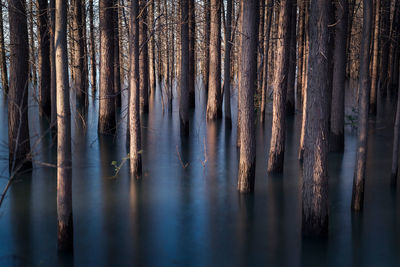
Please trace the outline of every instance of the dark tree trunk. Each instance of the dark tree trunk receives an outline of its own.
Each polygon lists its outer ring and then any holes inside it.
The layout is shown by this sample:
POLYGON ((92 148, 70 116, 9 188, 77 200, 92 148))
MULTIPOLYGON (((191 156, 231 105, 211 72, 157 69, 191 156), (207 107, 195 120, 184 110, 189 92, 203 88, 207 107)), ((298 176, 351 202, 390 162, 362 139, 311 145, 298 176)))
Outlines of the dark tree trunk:
POLYGON ((328 178, 327 169, 328 141, 327 137, 329 133, 328 123, 329 117, 329 110, 328 99, 329 89, 328 75, 329 63, 327 57, 329 48, 328 41, 329 30, 328 28, 329 20, 330 4, 323 0, 312 0, 309 20, 310 24, 310 41, 308 71, 307 92, 308 97, 306 109, 306 122, 304 142, 305 146, 303 172, 303 197, 302 220, 302 227, 303 235, 310 236, 325 236, 328 232, 328 178))
POLYGON ((4 32, 3 17, 3 4, 1 0, 0 3, 0 59, 1 73, 1 77, 2 87, 6 95, 8 93, 9 88, 8 83, 7 64, 6 62, 5 51, 4 32))
POLYGON ((242 2, 241 52, 240 69, 241 74, 239 96, 241 105, 240 120, 240 148, 239 159, 238 182, 238 190, 243 193, 249 193, 254 191, 256 156, 255 152, 256 148, 255 139, 255 126, 254 121, 255 117, 254 110, 254 95, 257 84, 257 65, 258 13, 258 0, 247 0, 242 2))
MULTIPOLYGON (((392 157, 391 179, 391 186, 395 188, 397 184, 398 168, 398 164, 399 158, 398 153, 399 155, 399 148, 400 128, 400 89, 397 94, 397 104, 395 121, 394 130, 393 150, 392 157)), ((400 80, 398 84, 400 85, 400 80)))
POLYGON ((189 18, 188 16, 189 24, 189 78, 189 98, 190 108, 194 108, 195 106, 195 79, 196 67, 195 56, 196 40, 195 17, 195 1, 193 0, 189 0, 189 18))
POLYGON ((119 33, 119 7, 118 0, 113 0, 115 1, 114 6, 114 84, 115 100, 115 104, 117 108, 121 108, 121 81, 120 58, 119 33))
POLYGON ((51 86, 50 90, 51 100, 51 120, 52 134, 56 136, 57 134, 57 114, 56 91, 56 78, 55 45, 54 41, 55 35, 55 0, 50 0, 50 6, 49 10, 50 16, 50 54, 51 86))
POLYGON ((379 32, 380 26, 379 28, 380 14, 380 0, 375 0, 375 17, 373 39, 373 53, 372 58, 371 85, 370 100, 369 107, 369 111, 371 115, 376 115, 377 109, 377 97, 378 79, 379 57, 379 32))
POLYGON ((89 19, 90 39, 90 52, 91 72, 91 83, 93 97, 95 95, 96 89, 96 48, 94 30, 94 17, 93 4, 93 0, 89 0, 89 19))
POLYGON ((9 10, 10 46, 10 69, 8 103, 8 125, 9 159, 9 167, 10 173, 32 167, 30 151, 30 144, 28 122, 28 104, 27 102, 28 96, 29 58, 29 51, 28 36, 26 14, 26 5, 25 1, 15 0, 8 0, 9 10))
POLYGON ((380 63, 379 88, 381 96, 386 96, 387 91, 388 75, 389 54, 390 48, 390 12, 391 0, 381 0, 380 19, 380 35, 379 39, 380 39, 381 58, 380 63))
POLYGON ((268 58, 270 45, 270 36, 272 20, 273 12, 274 0, 269 0, 267 3, 267 12, 266 10, 267 17, 265 23, 266 24, 264 28, 265 31, 264 36, 265 40, 264 47, 264 54, 263 73, 264 71, 263 78, 264 76, 263 81, 261 99, 261 107, 260 114, 261 114, 260 118, 262 122, 264 121, 266 104, 267 100, 268 86, 268 80, 269 72, 268 68, 269 62, 268 58))
POLYGON ((33 83, 34 88, 36 88, 37 84, 37 79, 36 60, 35 55, 34 34, 34 18, 33 13, 34 15, 34 8, 33 10, 34 5, 34 1, 32 0, 31 0, 29 4, 29 27, 30 47, 30 54, 31 58, 30 59, 30 64, 31 80, 33 83))
POLYGON ((257 80, 257 92, 261 92, 262 88, 263 80, 263 66, 264 60, 263 62, 264 52, 264 33, 265 13, 265 0, 259 0, 259 19, 258 40, 258 48, 257 67, 257 71, 258 75, 257 80))
POLYGON ((57 181, 57 200, 58 234, 58 250, 63 251, 73 251, 73 224, 72 201, 72 167, 71 144, 71 118, 69 98, 68 64, 67 53, 67 2, 62 0, 56 0, 56 24, 55 28, 56 60, 57 92, 57 181))
POLYGON ((231 86, 230 87, 231 81, 231 54, 232 40, 231 36, 232 32, 232 6, 233 8, 232 0, 227 0, 226 18, 225 37, 225 47, 224 70, 224 109, 226 122, 231 126, 231 107, 230 98, 231 98, 230 94, 231 86))
POLYGON ((285 117, 286 99, 288 80, 289 61, 290 51, 290 36, 291 32, 290 28, 291 14, 291 0, 281 0, 279 10, 279 25, 278 32, 276 65, 275 65, 273 86, 274 90, 273 95, 273 117, 271 139, 268 166, 268 172, 282 172, 283 170, 285 143, 285 117))
POLYGON ((296 40, 297 42, 296 33, 297 6, 296 0, 291 0, 290 21, 290 45, 289 50, 290 48, 289 55, 289 66, 287 82, 287 86, 286 109, 286 115, 295 115, 295 88, 296 66, 296 40))
POLYGON ((140 25, 138 16, 139 10, 138 0, 131 0, 131 26, 132 34, 130 34, 130 43, 131 41, 130 50, 130 75, 129 80, 130 86, 129 112, 130 156, 130 169, 131 177, 140 177, 142 170, 142 162, 140 150, 141 150, 141 139, 140 114, 140 92, 139 88, 140 84, 139 69, 139 29, 140 25))
POLYGON ((222 115, 221 83, 221 0, 211 0, 211 15, 210 46, 210 56, 209 79, 209 88, 207 106, 207 120, 214 120, 220 118, 222 115))
POLYGON ((145 113, 149 113, 149 103, 148 96, 149 82, 148 77, 149 79, 148 57, 147 22, 147 0, 139 0, 140 7, 140 11, 139 20, 140 26, 139 30, 140 56, 139 61, 140 83, 140 101, 141 111, 145 113))
POLYGON ((332 96, 331 113, 330 136, 330 150, 336 152, 344 152, 344 97, 346 73, 346 61, 347 57, 346 54, 347 34, 348 12, 348 0, 339 0, 336 4, 336 20, 334 44, 333 59, 333 77, 332 96))
POLYGON ((305 20, 305 2, 301 0, 299 0, 299 7, 298 26, 297 24, 298 29, 297 36, 298 36, 297 41, 297 82, 296 91, 297 97, 300 103, 302 103, 303 96, 302 93, 303 93, 302 86, 302 72, 303 66, 304 50, 304 46, 305 26, 304 28, 305 20))
POLYGON ((209 66, 210 62, 209 57, 210 37, 210 0, 205 0, 204 3, 205 12, 204 35, 204 47, 205 45, 204 52, 203 73, 203 78, 205 90, 208 94, 209 84, 209 80, 208 82, 209 76, 209 66))
POLYGON ((99 124, 98 129, 100 134, 114 133, 116 125, 115 110, 114 83, 114 39, 113 6, 114 0, 99 0, 100 41, 100 83, 99 106, 99 124))
POLYGON ((368 126, 368 113, 370 93, 370 76, 369 72, 370 56, 370 46, 372 23, 372 0, 363 0, 363 26, 361 47, 360 60, 359 89, 359 108, 358 131, 358 145, 353 184, 352 204, 351 206, 353 211, 358 211, 362 210, 363 206, 365 176, 367 152, 368 126))
POLYGON ((180 76, 181 74, 180 89, 179 111, 180 119, 180 128, 181 134, 185 135, 189 135, 189 65, 189 27, 188 23, 189 9, 189 0, 181 0, 180 9, 181 7, 181 23, 180 21, 181 29, 181 65, 180 76))

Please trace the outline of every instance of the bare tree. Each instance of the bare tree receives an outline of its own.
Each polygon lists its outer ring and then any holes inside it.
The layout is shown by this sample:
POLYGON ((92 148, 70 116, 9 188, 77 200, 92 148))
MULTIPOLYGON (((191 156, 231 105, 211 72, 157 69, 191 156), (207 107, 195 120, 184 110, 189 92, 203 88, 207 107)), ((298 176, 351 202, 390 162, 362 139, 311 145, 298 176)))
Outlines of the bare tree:
POLYGON ((195 54, 196 44, 195 11, 195 1, 193 0, 189 0, 189 14, 188 18, 189 28, 189 79, 189 102, 190 108, 194 108, 195 106, 195 81, 196 67, 195 54))
POLYGON ((8 81, 7 66, 5 54, 5 45, 4 34, 3 15, 3 4, 1 0, 0 2, 0 59, 1 73, 1 77, 2 87, 6 95, 7 94, 8 94, 9 87, 8 86, 8 81))
POLYGON ((115 1, 113 10, 114 20, 114 82, 115 104, 118 109, 119 108, 121 107, 121 74, 120 53, 120 46, 119 19, 119 7, 118 0, 113 0, 115 1))
POLYGON ((143 47, 143 49, 140 49, 139 70, 140 74, 140 101, 141 111, 148 114, 149 108, 148 92, 149 86, 149 79, 148 56, 148 51, 147 28, 147 6, 148 0, 140 0, 139 3, 140 8, 139 21, 140 25, 139 34, 139 39, 140 47, 143 47))
POLYGON ((209 57, 210 37, 210 26, 211 28, 210 21, 210 0, 204 0, 205 17, 204 30, 204 50, 203 71, 203 79, 204 83, 205 91, 208 92, 209 84, 208 77, 209 79, 209 57))
POLYGON ((230 105, 231 98, 230 94, 231 88, 231 59, 232 37, 232 11, 233 7, 232 0, 227 0, 226 16, 225 35, 225 46, 224 69, 224 108, 225 118, 230 127, 232 122, 231 119, 231 103, 230 105))
POLYGON ((181 0, 180 4, 181 12, 181 69, 180 74, 181 78, 180 83, 180 100, 179 104, 180 126, 180 130, 183 135, 188 135, 189 133, 189 78, 188 68, 189 60, 189 27, 188 23, 189 9, 189 0, 181 0))
POLYGON ((96 48, 94 30, 94 17, 93 4, 93 0, 89 0, 89 19, 90 39, 90 52, 91 72, 91 79, 92 94, 95 95, 96 87, 96 48))

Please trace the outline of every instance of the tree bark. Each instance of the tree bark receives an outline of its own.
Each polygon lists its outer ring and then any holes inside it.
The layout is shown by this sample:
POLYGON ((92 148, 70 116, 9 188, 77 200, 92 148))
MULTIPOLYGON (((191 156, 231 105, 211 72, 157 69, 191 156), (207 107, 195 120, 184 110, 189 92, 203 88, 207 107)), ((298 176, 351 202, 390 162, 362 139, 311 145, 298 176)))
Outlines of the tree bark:
POLYGON ((115 104, 117 108, 121 108, 121 76, 120 51, 119 40, 120 36, 119 29, 119 7, 118 0, 113 0, 115 1, 114 6, 113 13, 114 11, 114 86, 115 100, 115 104))
MULTIPOLYGON (((149 46, 149 73, 150 91, 150 95, 154 96, 156 85, 156 81, 155 54, 155 33, 154 33, 150 35, 149 46)), ((149 9, 150 7, 149 13, 148 22, 152 30, 156 29, 155 28, 155 22, 154 18, 155 12, 154 14, 155 8, 155 1, 151 1, 150 5, 149 3, 149 9)))
POLYGON ((333 77, 332 96, 331 113, 330 136, 330 150, 336 152, 344 152, 344 97, 346 73, 346 60, 347 58, 346 53, 347 35, 348 13, 348 0, 339 0, 336 4, 336 20, 334 44, 333 59, 333 77))
POLYGON ((293 0, 290 4, 291 6, 290 11, 290 37, 289 56, 289 60, 287 84, 286 110, 286 115, 295 115, 295 88, 296 66, 296 40, 297 42, 296 34, 296 30, 297 8, 297 0, 293 0))
POLYGON ((209 57, 210 37, 210 26, 211 28, 210 21, 210 0, 205 0, 204 3, 205 13, 204 34, 205 35, 204 40, 204 46, 205 44, 204 53, 203 72, 203 76, 204 86, 206 93, 208 93, 209 85, 209 66, 210 62, 209 57))
POLYGON ((378 79, 379 57, 379 32, 380 26, 379 28, 380 14, 380 0, 375 0, 375 17, 373 39, 373 47, 372 64, 371 85, 370 100, 369 107, 369 111, 371 115, 376 115, 377 109, 377 97, 378 79))
MULTIPOLYGON (((398 164, 399 158, 398 153, 399 155, 399 147, 400 127, 400 91, 398 91, 397 96, 397 104, 395 121, 394 130, 393 150, 392 157, 391 179, 391 186, 395 188, 397 184, 398 168, 398 164)), ((400 80, 398 84, 399 86, 400 84, 400 80)))
POLYGON ((195 79, 196 67, 195 56, 196 40, 195 17, 195 1, 193 0, 189 0, 189 18, 188 16, 189 24, 189 78, 189 100, 190 108, 194 108, 195 106, 195 79))
POLYGON ((1 0, 0 3, 0 59, 1 73, 1 77, 2 87, 6 95, 8 92, 9 88, 8 83, 8 79, 7 66, 5 54, 5 47, 4 34, 3 15, 3 4, 1 0))
POLYGON ((29 51, 28 36, 26 14, 26 2, 18 0, 8 0, 9 10, 10 46, 10 69, 8 103, 8 131, 9 153, 9 166, 10 174, 15 171, 23 170, 32 167, 30 151, 30 144, 28 122, 28 96, 29 56, 29 51))
POLYGON ((130 34, 130 39, 131 43, 130 50, 130 83, 129 115, 130 152, 130 169, 131 177, 140 177, 142 170, 141 145, 140 108, 139 97, 140 99, 140 92, 139 88, 140 84, 139 69, 139 32, 140 24, 138 14, 139 16, 139 9, 138 0, 131 0, 131 26, 132 34, 130 34))
POLYGON ((240 120, 240 147, 239 160, 238 183, 238 190, 242 193, 249 193, 254 191, 256 158, 255 149, 255 126, 254 121, 255 117, 254 110, 254 95, 257 84, 257 65, 258 13, 258 0, 247 0, 242 2, 241 55, 240 74, 241 72, 239 96, 241 105, 240 120))
POLYGON ((180 99, 179 106, 180 124, 180 128, 181 134, 185 135, 189 135, 189 76, 189 27, 188 23, 189 9, 189 0, 181 0, 180 4, 181 12, 181 68, 180 72, 181 76, 180 87, 180 99))
POLYGON ((30 57, 31 55, 30 62, 31 80, 33 83, 34 88, 36 88, 37 84, 37 76, 35 52, 34 37, 34 15, 33 17, 34 11, 34 1, 30 1, 29 10, 29 26, 30 46, 30 57))
POLYGON ((305 2, 302 0, 297 0, 300 2, 298 3, 299 9, 298 23, 297 42, 297 80, 296 93, 300 103, 302 103, 303 96, 302 93, 303 93, 302 86, 303 88, 302 81, 302 73, 303 65, 304 51, 305 23, 305 2))
POLYGON ((232 32, 232 6, 233 8, 232 0, 227 0, 226 18, 225 43, 224 71, 224 105, 225 119, 227 123, 231 126, 232 121, 231 116, 231 102, 230 104, 231 99, 230 92, 231 88, 230 83, 231 85, 231 54, 232 40, 231 36, 232 32))
POLYGON ((49 11, 50 15, 50 31, 49 29, 50 37, 50 60, 51 80, 50 84, 51 86, 50 90, 51 100, 51 120, 52 134, 56 136, 57 134, 57 120, 56 85, 56 68, 55 63, 56 65, 55 50, 55 45, 54 41, 55 35, 55 0, 50 0, 50 7, 49 11))
POLYGON ((329 99, 328 65, 329 63, 326 55, 328 55, 329 15, 331 5, 323 0, 311 0, 310 21, 310 44, 309 53, 307 91, 308 98, 306 108, 306 122, 304 142, 305 146, 303 172, 303 196, 302 219, 302 231, 304 236, 326 236, 328 232, 328 176, 327 171, 328 141, 327 137, 329 133, 328 123, 329 117, 328 103, 329 99))
POLYGON ((139 61, 140 83, 140 102, 141 110, 144 114, 149 112, 149 103, 148 96, 149 82, 148 77, 149 79, 148 57, 147 28, 147 0, 140 0, 139 3, 140 7, 139 20, 140 26, 139 30, 140 56, 139 61))
POLYGON ((276 50, 277 52, 276 63, 274 73, 274 77, 273 86, 274 90, 273 95, 273 117, 271 138, 268 165, 268 172, 282 172, 283 170, 286 131, 285 130, 286 100, 288 79, 290 48, 290 36, 291 32, 290 28, 291 14, 291 0, 281 0, 279 10, 279 22, 277 46, 276 50))
POLYGON ((68 64, 67 53, 67 2, 62 0, 56 0, 56 24, 55 33, 56 55, 57 96, 57 150, 57 201, 58 235, 58 250, 63 251, 71 251, 73 248, 73 224, 72 201, 72 167, 71 144, 71 119, 69 97, 68 64))
POLYGON ((113 11, 113 4, 114 0, 99 0, 100 41, 100 83, 99 106, 99 124, 98 129, 100 134, 112 134, 115 132, 116 122, 115 114, 114 71, 114 34, 113 11))
POLYGON ((368 110, 369 106, 370 82, 369 66, 370 60, 370 44, 372 24, 372 0, 363 0, 363 26, 361 48, 360 58, 359 91, 359 108, 358 131, 358 138, 357 153, 353 184, 352 204, 351 206, 353 211, 358 211, 362 210, 363 206, 365 176, 367 153, 368 125, 368 110))
POLYGON ((94 97, 96 90, 96 48, 94 30, 94 17, 93 4, 93 0, 89 0, 89 19, 90 39, 90 52, 91 72, 91 82, 92 94, 94 97))
POLYGON ((211 15, 210 46, 209 88, 207 106, 207 120, 214 120, 220 118, 222 115, 221 83, 221 0, 211 0, 211 15))
POLYGON ((388 75, 389 54, 390 48, 390 4, 391 0, 381 0, 380 19, 380 38, 379 36, 380 41, 381 57, 380 61, 379 88, 381 96, 386 96, 387 91, 388 75))

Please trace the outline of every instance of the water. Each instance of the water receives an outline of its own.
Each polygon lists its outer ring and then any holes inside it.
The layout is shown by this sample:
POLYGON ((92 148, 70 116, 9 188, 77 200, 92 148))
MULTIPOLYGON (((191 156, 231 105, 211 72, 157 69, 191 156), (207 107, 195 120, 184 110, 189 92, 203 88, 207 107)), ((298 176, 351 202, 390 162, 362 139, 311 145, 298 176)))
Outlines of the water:
MULTIPOLYGON (((394 111, 392 102, 386 101, 378 111, 378 118, 370 120, 370 131, 364 213, 352 216, 350 206, 356 143, 355 131, 346 128, 346 151, 342 154, 331 154, 329 158, 329 194, 330 208, 329 237, 325 240, 304 240, 301 235, 301 183, 300 168, 297 157, 301 120, 300 114, 288 119, 284 174, 272 176, 266 174, 271 124, 271 114, 267 115, 265 125, 257 124, 257 155, 255 193, 249 196, 240 195, 236 191, 238 159, 236 145, 236 124, 231 129, 223 122, 205 123, 205 99, 199 86, 196 110, 191 116, 190 137, 181 139, 179 132, 179 115, 175 98, 172 113, 167 110, 163 113, 159 90, 150 103, 150 114, 142 117, 143 168, 145 174, 140 182, 129 178, 128 164, 123 165, 117 177, 111 164, 113 160, 121 161, 128 153, 125 143, 126 106, 121 110, 117 137, 97 137, 97 117, 98 103, 91 98, 86 120, 75 117, 73 121, 73 181, 74 255, 57 255, 56 180, 56 169, 45 167, 40 163, 56 163, 56 151, 46 130, 49 123, 38 118, 38 107, 32 99, 29 116, 32 144, 35 148, 35 170, 22 176, 12 186, 0 211, 0 266, 117 266, 122 265, 155 266, 388 266, 400 266, 400 221, 399 198, 389 185, 394 111)), ((4 127, 0 131, 0 187, 4 187, 8 176, 7 121, 6 103, 1 95, 0 106, 0 119, 4 127)), ((349 89, 346 100, 348 112, 355 101, 349 89)), ((231 106, 236 107, 236 95, 231 106)), ((73 114, 76 105, 72 100, 73 114)))

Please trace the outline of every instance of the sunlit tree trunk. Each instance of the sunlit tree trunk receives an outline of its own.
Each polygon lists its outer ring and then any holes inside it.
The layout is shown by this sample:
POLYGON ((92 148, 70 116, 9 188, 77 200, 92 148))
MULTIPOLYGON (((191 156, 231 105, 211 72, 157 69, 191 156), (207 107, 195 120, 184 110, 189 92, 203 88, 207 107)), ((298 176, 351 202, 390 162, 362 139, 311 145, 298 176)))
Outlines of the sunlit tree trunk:
POLYGON ((372 115, 376 115, 377 109, 377 95, 378 79, 379 57, 379 32, 380 10, 380 0, 375 0, 374 2, 374 6, 375 10, 373 39, 372 61, 371 68, 372 68, 371 75, 371 90, 370 94, 369 113, 372 115))
POLYGON ((99 133, 114 133, 116 125, 115 111, 114 74, 114 34, 113 11, 113 6, 114 0, 100 0, 99 6, 100 36, 100 83, 99 106, 99 123, 98 127, 99 133))
POLYGON ((329 119, 328 100, 329 87, 328 76, 329 63, 326 55, 328 54, 329 14, 331 5, 327 1, 321 0, 311 0, 309 21, 310 23, 310 39, 307 88, 306 121, 304 142, 305 146, 303 172, 303 195, 302 218, 302 227, 303 235, 310 236, 326 236, 328 232, 328 186, 327 159, 329 147, 327 137, 329 133, 328 123, 329 119))
POLYGON ((62 0, 56 0, 56 24, 55 33, 56 55, 57 98, 57 188, 57 201, 58 235, 58 250, 64 251, 73 249, 73 226, 72 203, 72 168, 71 145, 71 119, 69 97, 68 65, 67 52, 67 2, 62 0))
POLYGON ((241 72, 239 96, 241 105, 240 120, 240 149, 239 158, 238 185, 237 189, 243 193, 249 193, 254 191, 255 172, 256 160, 255 128, 254 119, 255 119, 254 108, 254 95, 257 84, 257 64, 258 14, 259 16, 258 7, 259 0, 247 0, 242 2, 241 51, 241 63, 239 67, 241 72))
POLYGON ((93 0, 89 0, 89 20, 90 40, 90 53, 91 73, 91 84, 92 94, 95 95, 96 89, 96 48, 94 30, 94 15, 93 4, 93 0))
POLYGON ((140 111, 140 105, 139 100, 140 96, 139 85, 140 87, 139 66, 139 29, 140 25, 138 16, 139 12, 139 7, 138 0, 131 0, 131 26, 130 43, 131 41, 130 50, 130 71, 129 82, 130 84, 129 115, 130 153, 130 169, 131 177, 139 177, 142 172, 141 145, 140 111))
POLYGON ((263 62, 264 64, 263 57, 265 56, 263 47, 264 47, 264 33, 265 13, 265 0, 259 0, 259 20, 258 27, 259 25, 258 34, 258 44, 257 71, 258 75, 257 80, 257 92, 261 92, 263 80, 263 62))
POLYGON ((10 50, 10 67, 8 105, 8 128, 9 162, 9 168, 10 172, 26 169, 32 166, 31 162, 28 120, 28 92, 29 62, 29 50, 27 24, 26 11, 26 2, 18 0, 8 0, 9 8, 10 50))
POLYGON ((357 152, 353 184, 352 202, 351 206, 353 211, 358 211, 362 210, 363 206, 364 192, 365 176, 367 153, 368 125, 368 113, 370 93, 370 75, 369 71, 370 57, 370 46, 372 23, 372 0, 363 0, 363 24, 361 48, 360 59, 359 90, 359 103, 358 134, 357 152))
POLYGON ((4 34, 3 15, 3 1, 0 1, 0 59, 1 73, 1 77, 2 87, 6 95, 7 94, 8 94, 9 87, 8 85, 8 81, 7 66, 5 54, 5 45, 4 34))
POLYGON ((210 48, 210 56, 209 79, 209 88, 207 106, 207 120, 214 120, 220 118, 222 115, 221 83, 221 0, 211 0, 211 13, 210 48))
POLYGON ((287 87, 288 83, 289 60, 290 50, 290 36, 291 30, 290 30, 291 8, 291 0, 281 0, 279 8, 279 19, 278 38, 276 52, 277 50, 277 55, 275 63, 273 87, 274 88, 273 97, 273 115, 272 128, 268 166, 268 172, 282 172, 284 160, 286 127, 285 116, 287 87))
POLYGON ((30 55, 30 63, 31 81, 32 81, 35 88, 36 88, 37 84, 37 77, 35 49, 34 36, 34 1, 32 0, 29 3, 29 27, 30 55))
POLYGON ((188 135, 189 133, 189 78, 189 71, 188 67, 189 61, 189 27, 188 23, 189 7, 189 0, 181 0, 180 4, 181 12, 181 23, 180 21, 181 29, 181 67, 180 74, 181 78, 180 83, 180 97, 179 104, 180 126, 180 130, 183 135, 188 135))
POLYGON ((195 83, 196 63, 195 59, 196 39, 195 16, 195 1, 193 0, 189 0, 189 18, 188 16, 189 24, 189 78, 189 100, 190 108, 194 108, 195 106, 195 83))
MULTIPOLYGON (((150 37, 149 44, 149 75, 150 91, 150 95, 154 96, 156 85, 156 79, 155 74, 156 76, 155 59, 155 33, 152 33, 150 37)), ((152 31, 155 29, 155 22, 154 18, 155 12, 154 14, 155 8, 155 4, 153 0, 149 5, 149 11, 148 22, 152 31)))
POLYGON ((337 152, 344 152, 344 97, 346 73, 346 61, 347 57, 346 54, 347 34, 348 12, 348 0, 341 0, 336 3, 336 20, 334 44, 333 59, 333 77, 332 96, 331 113, 330 136, 330 150, 337 152))
POLYGON ((115 1, 114 6, 114 11, 113 9, 114 15, 114 82, 115 104, 118 109, 119 108, 121 107, 121 71, 120 66, 121 68, 120 59, 120 48, 119 44, 120 44, 119 40, 120 36, 119 29, 119 7, 118 0, 113 0, 115 1))
POLYGON ((204 34, 204 52, 203 73, 203 78, 205 91, 208 92, 209 86, 209 80, 208 82, 209 74, 209 57, 210 37, 210 0, 205 0, 204 3, 205 13, 204 34))

